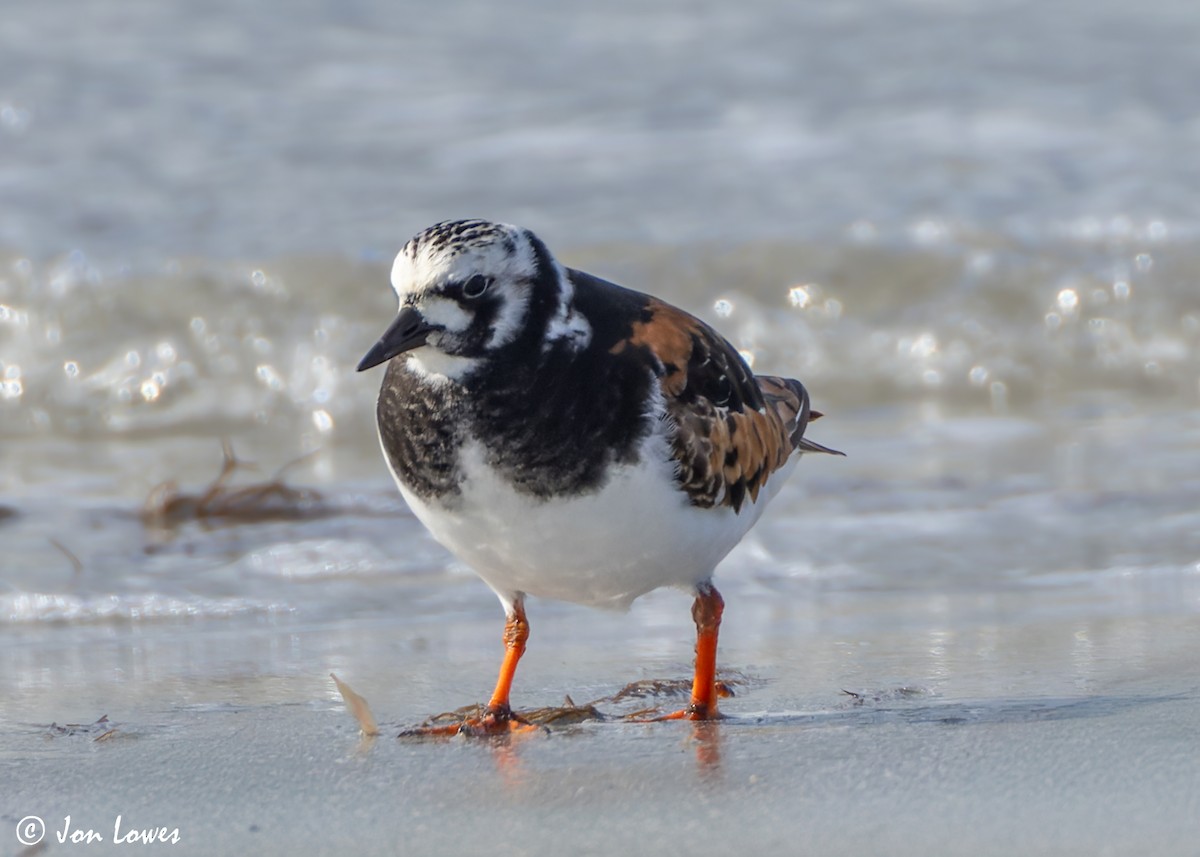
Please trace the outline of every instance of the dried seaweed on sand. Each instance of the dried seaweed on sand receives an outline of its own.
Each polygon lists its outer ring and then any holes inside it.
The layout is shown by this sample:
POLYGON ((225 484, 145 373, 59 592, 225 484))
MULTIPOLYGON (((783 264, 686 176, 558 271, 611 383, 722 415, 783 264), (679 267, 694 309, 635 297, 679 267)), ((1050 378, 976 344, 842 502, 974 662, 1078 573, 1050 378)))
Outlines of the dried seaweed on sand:
POLYGON ((177 481, 169 480, 161 483, 151 490, 142 508, 141 517, 146 525, 161 527, 171 527, 192 521, 231 523, 254 523, 272 520, 311 519, 335 514, 321 493, 312 488, 296 488, 286 484, 283 477, 288 470, 310 457, 312 452, 286 464, 268 480, 235 487, 229 484, 236 471, 254 469, 254 465, 237 459, 228 440, 222 442, 223 462, 220 472, 202 492, 193 494, 180 490, 177 481))
MULTIPOLYGON (((524 710, 516 713, 521 722, 552 729, 574 726, 591 722, 642 722, 661 713, 661 707, 655 700, 679 698, 691 692, 692 679, 644 679, 630 683, 616 693, 577 705, 569 695, 565 699, 563 705, 524 710), (651 703, 642 705, 635 710, 623 710, 630 702, 651 703)), ((401 735, 419 735, 421 729, 454 725, 479 720, 484 714, 484 706, 473 704, 430 717, 416 730, 401 735)), ((736 671, 722 673, 718 686, 720 697, 734 696, 734 689, 762 684, 764 680, 736 671)))
POLYGON ((48 737, 94 736, 93 741, 107 740, 115 735, 118 731, 106 714, 90 724, 69 723, 61 725, 55 722, 46 727, 48 737))

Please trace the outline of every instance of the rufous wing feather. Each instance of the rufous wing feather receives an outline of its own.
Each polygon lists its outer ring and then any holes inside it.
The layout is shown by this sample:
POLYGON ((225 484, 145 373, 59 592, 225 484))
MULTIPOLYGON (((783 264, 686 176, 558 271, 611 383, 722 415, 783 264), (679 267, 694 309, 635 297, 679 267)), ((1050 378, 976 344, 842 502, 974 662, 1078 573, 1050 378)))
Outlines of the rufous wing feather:
POLYGON ((803 438, 807 424, 820 415, 810 410, 808 394, 798 381, 770 376, 755 376, 731 344, 700 320, 655 298, 650 300, 640 320, 633 324, 630 335, 612 348, 615 354, 628 350, 653 355, 669 419, 673 422, 672 451, 680 484, 695 506, 708 507, 724 505, 740 511, 747 498, 754 502, 770 477, 797 451, 840 453, 803 438))

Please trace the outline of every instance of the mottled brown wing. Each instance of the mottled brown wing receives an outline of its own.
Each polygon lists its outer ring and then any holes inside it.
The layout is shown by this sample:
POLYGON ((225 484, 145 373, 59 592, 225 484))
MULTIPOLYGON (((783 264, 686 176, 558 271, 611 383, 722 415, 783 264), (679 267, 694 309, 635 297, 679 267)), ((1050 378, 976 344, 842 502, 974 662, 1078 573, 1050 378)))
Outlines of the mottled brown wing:
POLYGON ((742 358, 728 342, 703 322, 657 299, 651 299, 628 337, 612 347, 613 354, 631 349, 652 355, 675 430, 672 441, 679 482, 695 506, 728 506, 739 512, 746 499, 756 500, 765 483, 797 450, 840 454, 803 438, 807 423, 813 418, 806 389, 797 381, 769 376, 754 376, 742 358))

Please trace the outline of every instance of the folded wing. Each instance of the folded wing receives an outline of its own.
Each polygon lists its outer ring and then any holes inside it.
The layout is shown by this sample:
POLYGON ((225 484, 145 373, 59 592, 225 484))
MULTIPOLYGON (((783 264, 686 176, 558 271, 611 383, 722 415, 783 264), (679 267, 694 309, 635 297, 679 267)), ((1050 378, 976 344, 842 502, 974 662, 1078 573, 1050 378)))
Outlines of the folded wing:
POLYGON ((797 451, 842 454, 803 437, 808 423, 821 415, 810 409, 808 393, 798 381, 771 376, 755 376, 735 349, 707 324, 672 306, 651 297, 629 335, 612 348, 614 354, 630 350, 650 356, 666 402, 666 414, 673 424, 672 451, 680 483, 695 506, 728 506, 739 512, 747 498, 756 500, 764 485, 797 451))

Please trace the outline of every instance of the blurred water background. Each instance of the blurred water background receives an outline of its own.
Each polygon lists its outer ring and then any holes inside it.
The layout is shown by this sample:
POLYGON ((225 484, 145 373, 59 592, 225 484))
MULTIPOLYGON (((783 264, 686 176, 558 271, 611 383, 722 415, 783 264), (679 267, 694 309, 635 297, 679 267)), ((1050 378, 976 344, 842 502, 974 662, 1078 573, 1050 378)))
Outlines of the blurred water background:
MULTIPOLYGON (((212 2, 59 0, 25 4, 0 18, 0 707, 35 721, 62 700, 104 699, 111 688, 175 700, 193 682, 254 681, 253 699, 291 699, 298 687, 269 677, 322 677, 370 657, 362 629, 434 686, 453 662, 468 670, 447 706, 484 693, 498 645, 499 611, 489 591, 427 538, 396 496, 376 447, 372 408, 379 377, 353 369, 395 309, 386 279, 391 257, 409 235, 439 219, 479 215, 532 227, 567 264, 664 296, 718 325, 760 370, 802 378, 825 416, 811 435, 850 454, 846 460, 805 460, 768 516, 719 573, 729 603, 724 649, 771 674, 778 651, 815 651, 811 691, 829 697, 841 682, 916 683, 935 692, 985 694, 998 688, 1056 695, 1187 646, 1200 614, 1200 97, 1200 11, 1187 3, 1096 0, 844 0, 834 3, 554 3, 212 2), (234 474, 246 486, 304 455, 282 478, 315 493, 271 495, 281 514, 251 523, 143 520, 143 501, 164 480, 197 495, 220 469, 222 438, 261 469, 234 474), (863 660, 863 640, 899 634, 911 661, 863 660)), ((639 670, 688 669, 686 598, 654 594, 620 620, 562 605, 534 604, 536 643, 629 637, 630 651, 591 666, 598 686, 616 686, 639 670)), ((532 677, 525 692, 557 700, 532 677)))

